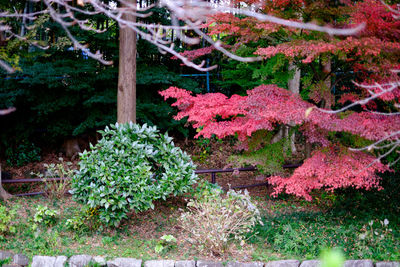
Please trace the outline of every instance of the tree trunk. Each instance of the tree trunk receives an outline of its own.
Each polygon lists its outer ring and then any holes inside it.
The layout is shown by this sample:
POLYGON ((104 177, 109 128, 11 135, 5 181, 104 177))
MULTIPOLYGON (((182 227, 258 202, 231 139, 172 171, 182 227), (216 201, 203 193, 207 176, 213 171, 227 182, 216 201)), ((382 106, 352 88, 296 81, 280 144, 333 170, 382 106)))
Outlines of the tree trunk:
POLYGON ((6 191, 4 189, 2 185, 2 176, 1 163, 0 166, 0 199, 3 199, 1 200, 7 201, 9 199, 13 197, 13 196, 6 191))
POLYGON ((325 63, 323 65, 323 70, 324 74, 329 75, 325 78, 324 82, 326 89, 327 90, 325 94, 325 102, 324 102, 322 107, 326 109, 330 109, 333 103, 332 102, 331 88, 332 84, 331 78, 332 64, 331 58, 329 55, 329 57, 325 63))
MULTIPOLYGON (((299 68, 295 65, 293 61, 292 60, 289 64, 288 70, 290 71, 294 71, 294 75, 293 78, 288 81, 288 87, 290 91, 294 94, 299 95, 300 89, 300 82, 301 72, 299 68)), ((291 150, 292 153, 296 153, 297 151, 295 144, 295 132, 293 132, 289 138, 291 150)))
MULTIPOLYGON (((25 36, 26 28, 25 29, 26 21, 26 17, 24 17, 26 16, 22 17, 22 21, 20 35, 21 37, 25 36)), ((27 1, 25 4, 24 10, 24 14, 25 16, 28 12, 28 7, 29 3, 27 1)))
POLYGON ((290 73, 290 71, 294 71, 294 76, 288 82, 288 87, 290 91, 294 94, 298 95, 300 91, 300 80, 301 72, 299 68, 295 65, 293 61, 290 61, 288 69, 290 73))
MULTIPOLYGON (((137 39, 135 31, 124 25, 120 25, 119 67, 118 87, 117 110, 117 119, 118 123, 132 122, 136 123, 136 52, 136 43, 137 39)), ((124 14, 123 18, 129 21, 136 21, 136 17, 132 15, 124 14)), ((136 1, 129 0, 133 3, 136 1)))
POLYGON ((306 158, 310 158, 311 156, 312 148, 312 144, 306 141, 305 148, 305 156, 306 158))
MULTIPOLYGON (((283 138, 287 138, 288 141, 290 146, 291 152, 292 153, 296 153, 297 151, 295 144, 295 135, 294 131, 290 136, 290 129, 294 124, 292 125, 281 125, 277 134, 272 138, 271 143, 275 143, 279 141, 283 138)), ((299 68, 291 61, 289 65, 288 71, 293 71, 294 69, 294 76, 288 82, 288 87, 290 91, 294 94, 298 95, 300 90, 300 79, 301 73, 299 68)), ((284 149, 286 150, 286 146, 284 149)))

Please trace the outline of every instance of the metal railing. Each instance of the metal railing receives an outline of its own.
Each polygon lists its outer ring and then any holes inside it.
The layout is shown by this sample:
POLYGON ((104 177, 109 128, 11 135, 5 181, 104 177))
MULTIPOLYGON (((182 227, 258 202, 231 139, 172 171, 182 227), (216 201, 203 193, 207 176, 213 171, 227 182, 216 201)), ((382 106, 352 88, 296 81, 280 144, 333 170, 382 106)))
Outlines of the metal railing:
MULTIPOLYGON (((211 174, 211 183, 216 184, 217 180, 216 173, 242 172, 249 172, 259 170, 255 167, 245 167, 243 168, 238 168, 216 169, 199 169, 194 172, 197 174, 211 174)), ((72 178, 29 178, 27 179, 13 179, 1 180, 2 184, 7 184, 28 183, 36 183, 48 181, 59 181, 68 179, 72 178)), ((256 187, 261 186, 266 186, 269 184, 266 182, 262 183, 259 183, 246 185, 242 185, 231 187, 233 189, 239 189, 256 187)), ((14 194, 14 196, 31 196, 43 194, 43 192, 29 192, 31 193, 26 193, 14 194)), ((300 164, 286 164, 281 167, 287 169, 292 168, 296 168, 302 165, 300 164)))

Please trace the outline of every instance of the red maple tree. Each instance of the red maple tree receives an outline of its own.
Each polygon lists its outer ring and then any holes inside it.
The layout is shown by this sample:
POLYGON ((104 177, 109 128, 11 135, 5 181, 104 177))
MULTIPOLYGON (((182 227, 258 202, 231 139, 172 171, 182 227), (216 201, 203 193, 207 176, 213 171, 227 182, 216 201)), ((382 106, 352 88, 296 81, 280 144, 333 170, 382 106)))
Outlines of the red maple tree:
MULTIPOLYGON (((335 56, 337 61, 350 65, 362 85, 351 90, 343 86, 344 93, 336 98, 329 90, 312 92, 311 98, 307 101, 285 89, 272 85, 263 85, 248 91, 246 96, 235 95, 228 97, 220 93, 213 93, 194 96, 189 92, 178 88, 172 87, 160 93, 165 99, 176 98, 174 105, 180 110, 175 119, 187 117, 194 127, 199 129, 197 136, 210 137, 214 134, 221 138, 230 135, 237 135, 243 142, 257 130, 272 130, 279 125, 300 125, 299 129, 309 142, 319 146, 290 177, 273 176, 267 180, 276 187, 273 195, 285 192, 311 200, 310 192, 315 189, 333 190, 338 188, 349 187, 370 189, 379 187, 379 178, 376 174, 390 169, 367 151, 353 151, 346 148, 336 140, 329 137, 330 132, 344 132, 359 136, 377 144, 399 139, 400 133, 400 115, 395 113, 390 116, 384 113, 396 106, 399 102, 400 90, 398 84, 394 86, 392 81, 398 79, 397 73, 390 70, 399 66, 400 52, 399 36, 400 30, 400 21, 394 18, 386 6, 377 0, 368 0, 332 6, 325 1, 282 0, 276 1, 260 1, 248 0, 239 2, 245 2, 250 5, 256 3, 261 11, 288 19, 303 21, 310 17, 341 28, 353 23, 366 23, 365 29, 356 36, 346 37, 334 37, 319 33, 288 28, 265 22, 259 23, 253 18, 240 18, 228 13, 213 15, 209 22, 210 34, 223 34, 236 37, 237 43, 231 46, 233 50, 245 43, 257 42, 261 39, 273 40, 268 47, 258 47, 255 54, 267 59, 277 54, 282 54, 300 64, 314 64, 321 61, 325 58, 335 56), (349 103, 361 104, 361 109, 356 110, 340 109, 340 104, 349 103), (286 37, 285 41, 277 41, 276 32, 286 37), (335 105, 339 108, 337 112, 323 109, 335 105), (343 110, 347 110, 346 114, 338 114, 343 110)), ((368 148, 377 148, 376 144, 368 148)))

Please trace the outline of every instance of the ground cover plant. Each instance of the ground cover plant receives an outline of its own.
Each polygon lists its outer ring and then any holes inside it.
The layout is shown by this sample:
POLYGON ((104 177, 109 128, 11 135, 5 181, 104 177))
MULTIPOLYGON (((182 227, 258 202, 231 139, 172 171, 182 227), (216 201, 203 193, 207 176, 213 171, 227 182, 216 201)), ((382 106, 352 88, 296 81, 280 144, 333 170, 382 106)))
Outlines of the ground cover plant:
POLYGON ((31 257, 38 254, 49 255, 70 255, 84 253, 111 257, 122 256, 146 259, 182 259, 205 258, 217 260, 249 260, 306 259, 317 258, 325 247, 339 247, 347 259, 364 258, 376 260, 400 260, 400 224, 398 214, 386 204, 394 199, 382 199, 382 192, 375 191, 359 193, 352 191, 335 198, 331 195, 314 195, 321 201, 317 204, 299 200, 289 196, 278 198, 252 197, 252 202, 257 204, 264 225, 258 224, 248 236, 247 245, 241 246, 240 242, 235 242, 230 253, 213 254, 207 251, 201 251, 187 242, 188 236, 183 230, 178 218, 186 211, 187 201, 191 198, 173 198, 166 201, 156 201, 154 210, 128 214, 128 220, 123 221, 117 229, 90 227, 71 228, 68 222, 74 215, 81 214, 74 219, 87 223, 86 217, 82 215, 83 206, 75 202, 69 197, 53 200, 41 197, 16 198, 2 205, 18 206, 14 218, 15 234, 1 234, 0 249, 24 253, 31 257), (39 224, 36 230, 32 231, 31 225, 40 205, 48 210, 54 210, 58 213, 51 224, 39 224), (178 241, 160 253, 155 249, 160 243, 164 244, 162 236, 172 235, 178 241))

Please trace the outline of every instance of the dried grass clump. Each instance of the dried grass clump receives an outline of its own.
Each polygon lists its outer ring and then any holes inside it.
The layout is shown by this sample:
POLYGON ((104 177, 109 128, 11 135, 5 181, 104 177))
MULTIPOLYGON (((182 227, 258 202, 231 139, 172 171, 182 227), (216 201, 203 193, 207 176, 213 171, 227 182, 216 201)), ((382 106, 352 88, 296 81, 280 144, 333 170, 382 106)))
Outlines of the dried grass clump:
POLYGON ((242 246, 257 223, 262 223, 259 210, 251 201, 250 197, 247 190, 242 193, 241 191, 237 192, 230 190, 225 194, 221 189, 209 188, 198 197, 189 201, 188 205, 188 210, 181 215, 179 219, 181 226, 188 235, 187 240, 202 252, 207 252, 216 256, 229 253, 231 245, 236 239, 242 246))

